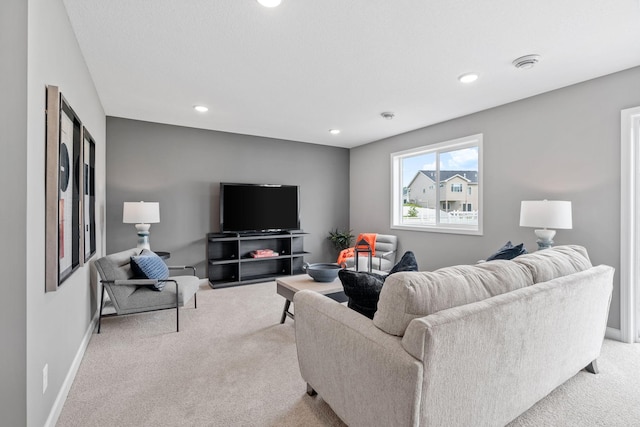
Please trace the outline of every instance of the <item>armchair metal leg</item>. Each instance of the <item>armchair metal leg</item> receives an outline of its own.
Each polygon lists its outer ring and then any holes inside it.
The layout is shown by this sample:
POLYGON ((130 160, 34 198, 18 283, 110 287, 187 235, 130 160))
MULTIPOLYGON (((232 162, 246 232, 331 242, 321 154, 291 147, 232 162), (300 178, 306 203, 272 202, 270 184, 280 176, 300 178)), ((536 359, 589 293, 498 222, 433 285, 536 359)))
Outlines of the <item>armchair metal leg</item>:
POLYGON ((198 292, 194 293, 194 308, 198 309, 197 308, 197 293, 198 292))
POLYGON ((176 288, 176 332, 179 332, 179 301, 178 286, 177 282, 174 281, 176 288))
POLYGON ((98 328, 97 332, 99 335, 101 328, 101 321, 104 303, 104 297, 105 289, 103 284, 102 286, 102 291, 100 303, 99 317, 98 322, 98 328))

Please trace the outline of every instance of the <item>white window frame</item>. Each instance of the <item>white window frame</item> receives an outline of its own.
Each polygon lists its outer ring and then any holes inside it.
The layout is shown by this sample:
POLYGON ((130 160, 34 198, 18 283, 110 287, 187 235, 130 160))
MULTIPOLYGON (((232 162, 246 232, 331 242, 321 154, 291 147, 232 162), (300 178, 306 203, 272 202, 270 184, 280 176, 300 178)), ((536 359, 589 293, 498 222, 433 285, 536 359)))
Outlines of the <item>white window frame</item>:
MULTIPOLYGON (((396 152, 390 154, 391 166, 391 229, 457 234, 478 235, 483 236, 483 133, 469 136, 434 144, 396 152), (406 225, 402 224, 403 197, 402 178, 403 174, 401 161, 405 158, 423 154, 436 153, 436 167, 439 171, 439 153, 459 150, 473 147, 478 147, 478 205, 478 225, 452 224, 406 225)), ((436 215, 437 222, 440 216, 436 215)))
POLYGON ((619 333, 607 327, 607 336, 629 343, 640 342, 640 263, 637 257, 640 252, 640 176, 637 172, 640 168, 640 107, 621 110, 621 232, 620 239, 621 243, 620 300, 620 321, 621 327, 619 333))

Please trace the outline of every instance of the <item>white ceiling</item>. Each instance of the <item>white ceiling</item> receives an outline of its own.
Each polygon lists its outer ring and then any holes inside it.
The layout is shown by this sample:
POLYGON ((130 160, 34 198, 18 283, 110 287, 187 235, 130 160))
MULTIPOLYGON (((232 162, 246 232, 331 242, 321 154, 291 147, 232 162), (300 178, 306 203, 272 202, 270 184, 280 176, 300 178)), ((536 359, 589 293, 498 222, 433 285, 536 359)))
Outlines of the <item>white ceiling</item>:
POLYGON ((254 0, 63 0, 79 43, 107 115, 207 129, 345 147, 352 147, 628 68, 640 65, 640 1, 636 0, 286 0, 277 8, 264 8, 254 0), (531 70, 516 70, 511 63, 515 58, 529 54, 541 54, 541 62, 531 70), (462 85, 456 77, 471 70, 481 76, 474 84, 462 85), (204 114, 193 111, 194 104, 207 105, 209 112, 204 114), (394 111, 394 120, 382 119, 380 112, 394 111), (336 127, 343 132, 335 137, 327 131, 336 127))

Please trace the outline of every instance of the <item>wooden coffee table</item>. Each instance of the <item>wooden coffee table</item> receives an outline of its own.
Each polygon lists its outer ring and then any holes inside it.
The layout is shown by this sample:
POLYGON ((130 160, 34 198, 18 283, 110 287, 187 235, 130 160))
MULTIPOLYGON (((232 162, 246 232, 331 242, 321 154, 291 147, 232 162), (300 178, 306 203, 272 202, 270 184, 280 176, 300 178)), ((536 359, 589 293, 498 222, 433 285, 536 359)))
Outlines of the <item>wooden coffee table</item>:
POLYGON ((290 306, 293 300, 295 293, 301 290, 311 290, 324 295, 339 302, 343 302, 347 301, 341 281, 337 278, 332 282, 316 282, 307 274, 281 277, 276 280, 277 288, 277 293, 286 299, 280 322, 281 324, 285 322, 287 315, 294 320, 294 314, 289 311, 290 306))

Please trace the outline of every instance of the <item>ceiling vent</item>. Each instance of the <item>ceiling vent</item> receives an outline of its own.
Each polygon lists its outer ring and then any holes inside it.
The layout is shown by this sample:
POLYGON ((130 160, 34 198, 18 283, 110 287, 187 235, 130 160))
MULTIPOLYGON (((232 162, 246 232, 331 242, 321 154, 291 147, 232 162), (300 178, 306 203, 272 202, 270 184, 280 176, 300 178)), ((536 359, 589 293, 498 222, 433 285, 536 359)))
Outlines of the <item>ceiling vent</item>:
POLYGON ((540 56, 535 54, 531 55, 528 55, 517 58, 512 63, 516 68, 521 69, 529 69, 534 67, 540 60, 540 56))

